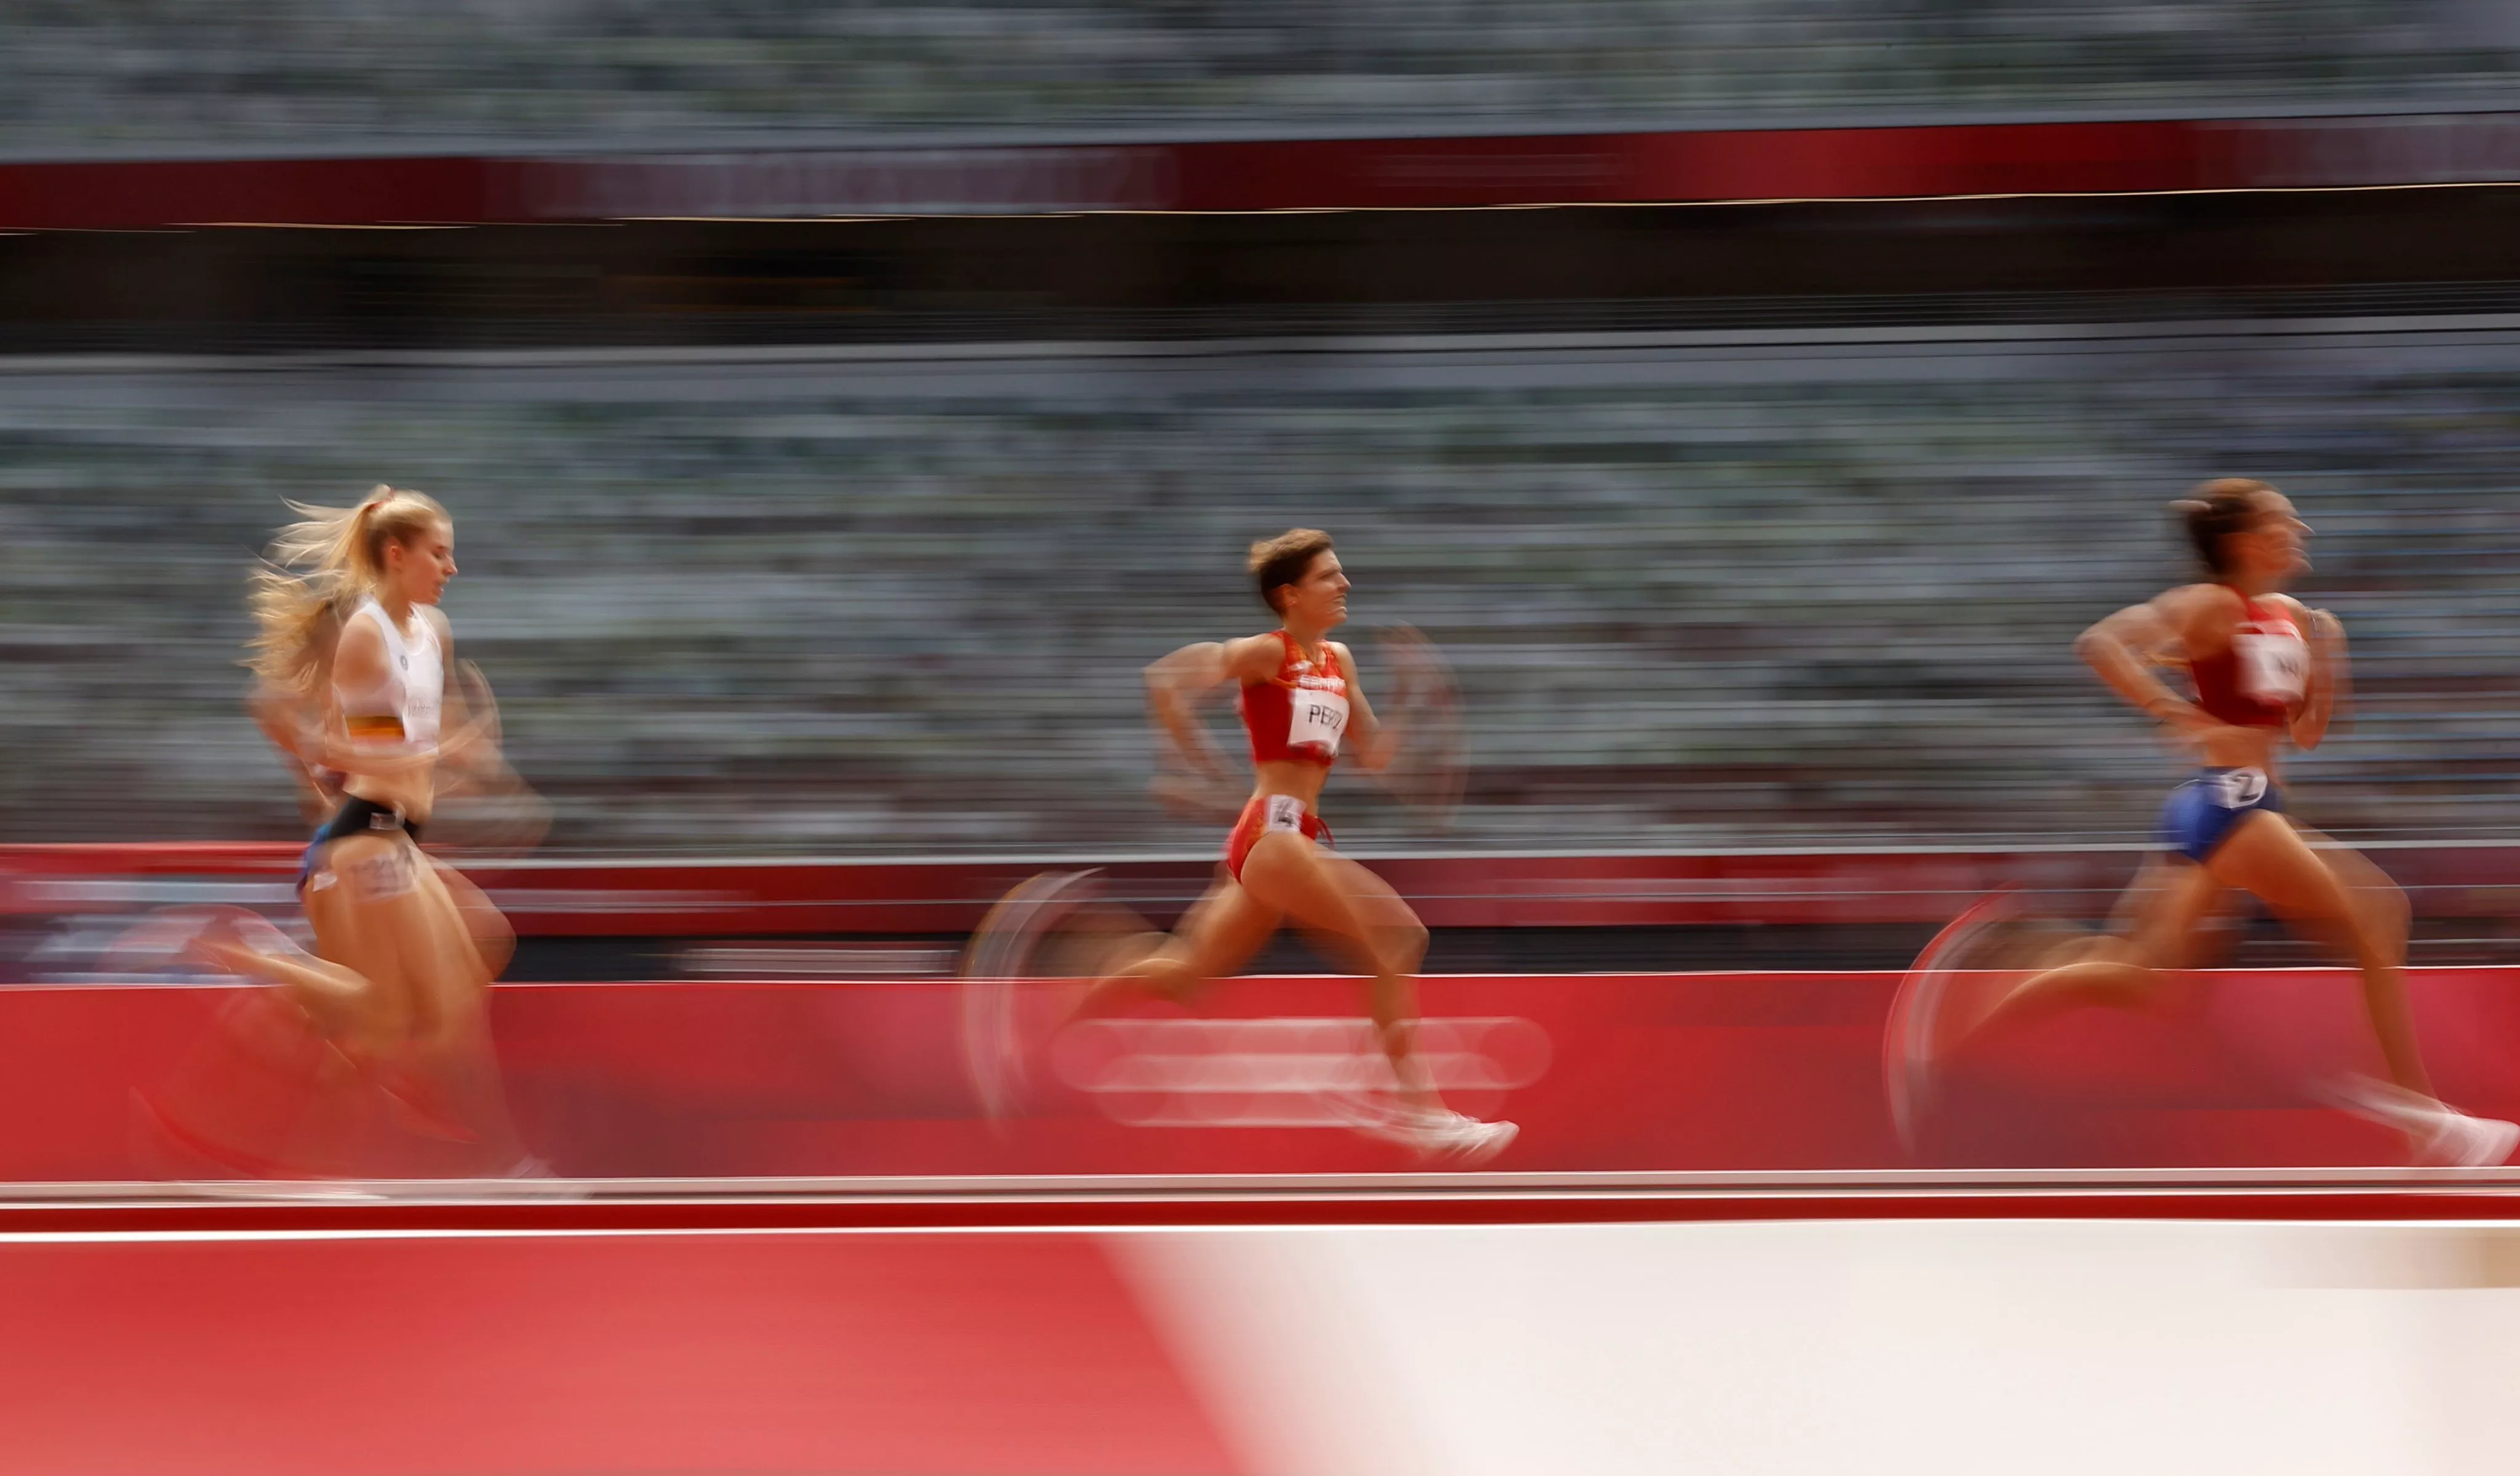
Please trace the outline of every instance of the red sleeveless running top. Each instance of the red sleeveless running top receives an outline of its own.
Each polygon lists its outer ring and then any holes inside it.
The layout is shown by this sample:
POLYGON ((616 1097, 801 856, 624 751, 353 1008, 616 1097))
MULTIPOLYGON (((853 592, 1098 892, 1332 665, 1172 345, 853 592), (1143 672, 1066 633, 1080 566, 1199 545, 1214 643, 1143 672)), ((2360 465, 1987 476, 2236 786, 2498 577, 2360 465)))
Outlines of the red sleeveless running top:
POLYGON ((2243 727, 2281 728, 2303 702, 2310 672, 2310 649, 2303 631, 2281 604, 2256 602, 2243 595, 2243 613, 2225 651, 2210 657, 2190 657, 2190 672, 2199 708, 2220 721, 2243 727))
POLYGON ((1288 761, 1317 763, 1326 768, 1333 764, 1349 714, 1348 683, 1336 653, 1325 642, 1323 670, 1317 671, 1290 634, 1277 632, 1283 649, 1279 668, 1271 679, 1241 686, 1237 707, 1247 732, 1254 763, 1288 761))

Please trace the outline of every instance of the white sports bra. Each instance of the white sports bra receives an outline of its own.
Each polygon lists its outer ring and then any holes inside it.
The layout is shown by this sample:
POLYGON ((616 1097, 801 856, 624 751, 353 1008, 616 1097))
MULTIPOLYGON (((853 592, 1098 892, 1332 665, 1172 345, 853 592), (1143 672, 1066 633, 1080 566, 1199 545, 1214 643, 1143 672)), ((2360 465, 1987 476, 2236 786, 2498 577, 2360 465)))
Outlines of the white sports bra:
POLYGON ((384 681, 356 693, 336 683, 334 693, 353 747, 377 752, 413 752, 434 747, 438 738, 444 680, 442 651, 431 621, 415 611, 412 634, 396 628, 373 597, 367 597, 348 618, 371 617, 382 632, 386 650, 387 670, 384 681))

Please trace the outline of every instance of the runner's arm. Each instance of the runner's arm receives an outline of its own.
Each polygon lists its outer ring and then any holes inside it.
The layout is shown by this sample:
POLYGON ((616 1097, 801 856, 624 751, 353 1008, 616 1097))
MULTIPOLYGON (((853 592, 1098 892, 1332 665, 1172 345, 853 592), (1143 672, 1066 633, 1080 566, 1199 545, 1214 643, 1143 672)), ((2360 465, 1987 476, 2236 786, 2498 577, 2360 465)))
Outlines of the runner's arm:
POLYGON ((2325 608, 2303 611, 2311 651, 2311 673, 2301 709, 2292 717, 2288 731, 2295 744, 2305 750, 2317 748, 2335 720, 2347 713, 2350 706, 2350 664, 2346 637, 2340 620, 2325 608))
POLYGON ((2182 732, 2199 732, 2223 725, 2193 702, 2176 693, 2160 679, 2161 656, 2181 645, 2194 614, 2185 590, 2173 591, 2151 602, 2120 609, 2091 626, 2074 642, 2074 650, 2122 700, 2152 718, 2182 732))
MULTIPOLYGON (((322 755, 323 713, 320 698, 267 680, 260 683, 248 701, 248 715, 280 753, 299 790, 301 807, 309 817, 330 809, 339 796, 326 782, 324 772, 309 754, 322 755)), ((321 692, 324 674, 319 670, 314 691, 321 692)))
POLYGON ((504 767, 496 744, 497 717, 495 709, 480 713, 472 713, 462 686, 450 621, 435 605, 420 606, 421 617, 433 626, 439 645, 443 683, 441 691, 441 737, 433 754, 438 764, 456 766, 460 771, 495 774, 504 767))
POLYGON ((1270 678, 1282 649, 1275 637, 1266 635, 1220 643, 1198 643, 1184 647, 1145 668, 1149 718, 1177 756, 1194 772, 1222 781, 1228 778, 1226 761, 1194 710, 1199 699, 1229 681, 1257 682, 1270 678))
POLYGON ((1346 746, 1357 767, 1365 773, 1384 772, 1400 750, 1400 729, 1382 724, 1365 694, 1360 674, 1353 654, 1343 643, 1328 643, 1346 679, 1351 711, 1346 746))

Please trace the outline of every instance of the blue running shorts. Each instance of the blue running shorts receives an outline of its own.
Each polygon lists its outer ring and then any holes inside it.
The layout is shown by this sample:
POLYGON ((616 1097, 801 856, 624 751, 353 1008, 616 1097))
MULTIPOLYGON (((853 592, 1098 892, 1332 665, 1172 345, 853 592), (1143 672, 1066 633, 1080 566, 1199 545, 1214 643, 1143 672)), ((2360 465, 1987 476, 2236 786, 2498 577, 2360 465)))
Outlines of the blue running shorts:
POLYGON ((2260 811, 2280 814, 2283 810, 2281 794, 2263 770, 2253 768, 2208 768, 2175 789, 2166 802, 2159 818, 2158 833, 2161 845, 2202 864, 2248 814, 2260 811))

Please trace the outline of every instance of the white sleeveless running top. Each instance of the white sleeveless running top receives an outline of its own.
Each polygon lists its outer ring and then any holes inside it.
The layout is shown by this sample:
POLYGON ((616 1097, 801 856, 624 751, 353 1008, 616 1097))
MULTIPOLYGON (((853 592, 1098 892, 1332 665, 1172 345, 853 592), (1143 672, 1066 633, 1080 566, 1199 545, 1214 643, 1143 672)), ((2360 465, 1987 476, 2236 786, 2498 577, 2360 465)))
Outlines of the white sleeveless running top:
POLYGON ((365 598, 349 618, 371 618, 382 633, 388 669, 383 682, 356 693, 336 683, 335 693, 351 743, 360 749, 383 752, 412 752, 433 747, 438 738, 444 680, 442 653, 433 624, 415 610, 412 633, 396 628, 373 597, 365 598))

